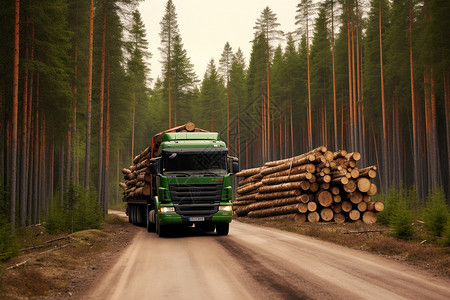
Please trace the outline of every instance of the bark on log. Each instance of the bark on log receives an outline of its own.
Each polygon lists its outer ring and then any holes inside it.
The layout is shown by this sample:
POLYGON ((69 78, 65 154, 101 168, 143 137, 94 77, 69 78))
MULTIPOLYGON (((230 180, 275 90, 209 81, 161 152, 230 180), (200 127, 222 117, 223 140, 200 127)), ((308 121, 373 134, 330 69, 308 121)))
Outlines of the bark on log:
POLYGON ((260 171, 260 174, 264 176, 281 171, 286 170, 292 169, 294 167, 302 165, 308 164, 315 160, 315 156, 314 155, 310 155, 308 156, 297 160, 293 159, 289 162, 283 163, 285 164, 277 165, 272 167, 268 167, 265 169, 260 171))
POLYGON ((347 177, 343 176, 344 177, 339 177, 333 178, 331 182, 333 183, 331 184, 340 185, 344 185, 348 183, 349 179, 347 177))
POLYGON ((237 189, 237 193, 241 194, 242 195, 257 189, 263 185, 263 183, 261 182, 258 182, 254 183, 250 183, 244 186, 240 187, 237 189))
POLYGON ((258 218, 271 216, 287 214, 292 213, 297 213, 298 209, 297 204, 291 204, 293 205, 289 205, 278 207, 276 207, 265 209, 253 211, 248 212, 248 217, 254 218, 258 218))
POLYGON ((299 173, 301 174, 296 174, 292 175, 275 177, 267 178, 263 178, 262 180, 263 184, 268 185, 272 185, 281 183, 299 181, 304 180, 308 180, 312 179, 313 175, 310 173, 299 173))
POLYGON ((261 194, 259 193, 255 195, 255 199, 258 200, 262 200, 277 199, 291 197, 302 195, 300 190, 288 190, 286 191, 277 192, 271 193, 267 193, 261 194))
POLYGON ((291 168, 290 168, 277 172, 269 174, 264 176, 265 179, 283 176, 287 176, 296 174, 307 173, 312 173, 316 170, 313 164, 307 164, 305 165, 298 166, 291 168))
POLYGON ((331 221, 333 219, 334 213, 332 209, 328 208, 323 208, 320 212, 321 219, 327 222, 331 221))
POLYGON ((300 196, 285 198, 267 201, 259 201, 249 205, 247 205, 246 210, 247 208, 247 212, 270 208, 277 207, 294 204, 301 203, 303 202, 306 195, 300 195, 300 196))
POLYGON ((372 224, 376 223, 377 219, 377 215, 374 212, 370 211, 365 211, 362 216, 362 219, 365 224, 372 224))
POLYGON ((254 193, 252 194, 248 194, 236 197, 236 201, 240 201, 253 200, 255 199, 255 195, 258 193, 254 193))
POLYGON ((318 152, 325 153, 327 150, 328 149, 324 146, 320 146, 310 151, 294 157, 293 158, 289 158, 276 161, 267 162, 266 161, 265 166, 271 167, 283 164, 292 160, 293 159, 297 159, 297 160, 308 156, 314 154, 318 152))
POLYGON ((249 177, 248 177, 240 181, 239 180, 238 186, 242 186, 246 184, 254 182, 258 182, 260 179, 254 177, 256 176, 251 176, 249 177))
POLYGON ((328 190, 330 187, 330 183, 326 182, 325 182, 321 184, 320 185, 320 189, 324 190, 328 190))
POLYGON ((236 174, 237 177, 247 177, 252 176, 260 172, 262 168, 263 167, 258 167, 256 168, 255 168, 243 170, 237 173, 236 174))
POLYGON ((127 188, 127 185, 125 183, 121 182, 120 181, 119 186, 124 190, 128 189, 127 188))
POLYGON ((129 169, 125 168, 123 168, 122 171, 123 174, 126 175, 130 174, 131 172, 129 169))
POLYGON ((368 195, 364 195, 363 200, 363 201, 367 203, 371 202, 372 198, 372 197, 368 195))
POLYGON ((360 171, 360 177, 376 178, 377 173, 376 168, 376 166, 372 166, 358 170, 360 171))
POLYGON ((233 201, 233 207, 236 206, 246 206, 250 204, 256 203, 258 201, 254 200, 245 200, 243 201, 233 201))
POLYGON ((345 150, 338 150, 340 151, 336 151, 334 154, 333 158, 334 160, 341 157, 345 158, 345 156, 349 153, 345 150))
POLYGON ((307 181, 298 181, 296 182, 291 182, 274 185, 264 185, 258 188, 258 193, 271 193, 279 191, 289 190, 298 189, 308 190, 311 184, 307 181))

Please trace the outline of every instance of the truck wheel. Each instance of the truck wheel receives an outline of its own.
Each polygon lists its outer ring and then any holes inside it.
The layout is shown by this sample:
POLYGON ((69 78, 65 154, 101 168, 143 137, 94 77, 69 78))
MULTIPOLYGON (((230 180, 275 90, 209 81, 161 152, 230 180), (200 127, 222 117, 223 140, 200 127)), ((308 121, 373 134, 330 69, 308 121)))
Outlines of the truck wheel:
POLYGON ((166 226, 160 224, 157 216, 156 221, 156 233, 157 233, 159 237, 165 237, 167 234, 167 230, 166 226))
POLYGON ((150 232, 155 232, 156 230, 156 228, 155 223, 150 222, 150 219, 147 212, 147 231, 150 232))
POLYGON ((216 225, 216 229, 217 235, 222 236, 228 235, 229 229, 229 223, 217 223, 216 225))

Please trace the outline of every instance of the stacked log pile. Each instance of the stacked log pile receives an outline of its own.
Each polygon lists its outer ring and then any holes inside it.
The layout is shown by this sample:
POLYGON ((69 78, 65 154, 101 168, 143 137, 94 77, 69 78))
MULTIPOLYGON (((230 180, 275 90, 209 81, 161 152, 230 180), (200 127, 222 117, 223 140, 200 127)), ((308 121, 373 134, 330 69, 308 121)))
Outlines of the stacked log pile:
POLYGON ((125 182, 121 182, 119 185, 123 188, 123 195, 124 201, 129 198, 142 198, 150 195, 151 188, 150 184, 151 178, 149 170, 151 153, 151 146, 149 146, 141 153, 133 159, 133 164, 128 168, 121 169, 124 176, 125 182))
POLYGON ((334 221, 338 223, 361 220, 365 223, 372 224, 376 222, 376 213, 381 211, 385 208, 382 202, 373 202, 372 198, 377 192, 377 186, 370 181, 378 175, 376 165, 360 169, 356 166, 361 154, 357 152, 348 153, 344 149, 336 152, 327 151, 326 147, 322 146, 298 156, 277 161, 267 162, 264 166, 240 171, 237 176, 241 178, 237 191, 238 195, 233 204, 233 209, 236 215, 257 218, 287 218, 302 222, 334 221))

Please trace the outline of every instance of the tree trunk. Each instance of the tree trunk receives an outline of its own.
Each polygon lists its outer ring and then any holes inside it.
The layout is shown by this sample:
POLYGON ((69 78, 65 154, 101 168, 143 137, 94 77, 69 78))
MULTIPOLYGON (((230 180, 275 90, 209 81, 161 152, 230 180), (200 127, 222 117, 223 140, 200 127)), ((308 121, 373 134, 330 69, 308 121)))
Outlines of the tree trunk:
POLYGON ((94 0, 91 0, 90 6, 89 27, 89 42, 88 65, 88 71, 87 94, 87 103, 86 108, 87 106, 86 121, 86 141, 85 164, 85 180, 84 185, 85 189, 89 189, 90 177, 90 154, 91 132, 91 107, 92 85, 92 78, 93 46, 93 20, 94 4, 94 0))
POLYGON ((16 202, 17 195, 16 192, 17 188, 16 184, 17 174, 17 159, 18 115, 18 94, 19 72, 19 39, 20 17, 20 0, 15 0, 15 14, 14 37, 14 51, 13 74, 13 94, 12 105, 11 124, 12 128, 11 135, 11 154, 10 195, 10 217, 11 231, 15 232, 16 202))
POLYGON ((103 11, 102 34, 101 62, 100 77, 100 83, 99 106, 99 137, 98 160, 98 199, 102 207, 104 202, 103 193, 103 155, 104 114, 105 75, 105 62, 106 40, 106 10, 107 0, 103 0, 103 11))
POLYGON ((105 154, 104 158, 105 160, 104 167, 104 171, 103 196, 104 194, 103 202, 104 206, 103 207, 103 211, 106 215, 108 213, 109 183, 109 177, 110 143, 110 64, 108 60, 107 77, 107 86, 106 109, 106 129, 105 154))
POLYGON ((384 84, 383 62, 382 43, 381 18, 381 0, 379 0, 379 35, 380 57, 380 75, 381 73, 380 79, 381 83, 382 117, 382 121, 383 135, 382 146, 383 168, 383 175, 382 180, 383 184, 382 189, 387 192, 388 184, 388 168, 387 147, 386 124, 385 107, 384 84))

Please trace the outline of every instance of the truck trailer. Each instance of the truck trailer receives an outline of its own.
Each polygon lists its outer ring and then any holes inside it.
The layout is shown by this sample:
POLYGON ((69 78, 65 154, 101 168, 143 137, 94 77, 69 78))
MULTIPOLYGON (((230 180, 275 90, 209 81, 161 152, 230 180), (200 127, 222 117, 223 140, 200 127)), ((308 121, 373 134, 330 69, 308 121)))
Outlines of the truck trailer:
POLYGON ((227 235, 229 231, 229 225, 232 220, 232 186, 233 174, 239 171, 238 159, 228 155, 227 145, 220 139, 219 133, 196 128, 192 121, 187 124, 166 130, 153 136, 151 143, 142 153, 133 159, 133 165, 128 169, 123 170, 128 183, 122 184, 125 190, 123 201, 127 202, 127 212, 130 223, 138 225, 146 225, 149 232, 155 232, 161 237, 167 235, 169 227, 186 226, 194 226, 206 231, 216 231, 217 235, 227 235))

